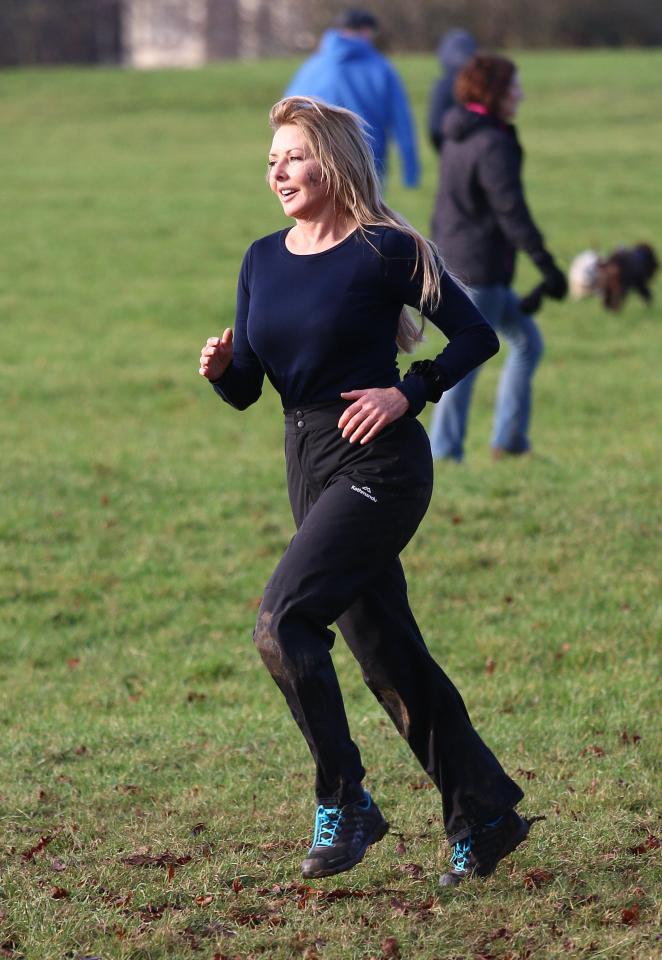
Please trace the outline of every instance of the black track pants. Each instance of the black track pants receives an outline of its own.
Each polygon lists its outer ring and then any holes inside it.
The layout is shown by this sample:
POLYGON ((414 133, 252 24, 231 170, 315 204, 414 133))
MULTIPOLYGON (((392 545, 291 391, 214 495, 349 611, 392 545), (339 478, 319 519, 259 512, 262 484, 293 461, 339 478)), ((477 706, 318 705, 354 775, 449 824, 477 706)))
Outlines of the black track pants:
POLYGON ((384 429, 375 439, 363 446, 344 440, 336 424, 346 403, 320 406, 287 413, 285 442, 289 494, 297 530, 265 590, 255 631, 255 643, 307 741, 316 765, 316 792, 319 803, 342 805, 362 796, 361 782, 365 774, 358 749, 351 738, 341 693, 330 654, 334 636, 328 625, 337 622, 369 686, 442 794, 445 828, 451 843, 512 807, 524 796, 473 729, 461 696, 427 650, 408 603, 406 583, 398 556, 415 532, 428 507, 432 488, 432 464, 427 434, 416 419, 404 417, 384 429))

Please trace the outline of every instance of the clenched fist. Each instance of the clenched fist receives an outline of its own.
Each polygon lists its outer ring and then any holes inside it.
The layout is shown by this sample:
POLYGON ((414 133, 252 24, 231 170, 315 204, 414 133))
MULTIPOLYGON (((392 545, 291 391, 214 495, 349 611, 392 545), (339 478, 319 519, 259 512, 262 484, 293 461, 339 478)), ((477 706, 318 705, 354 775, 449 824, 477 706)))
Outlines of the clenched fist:
POLYGON ((224 332, 221 338, 215 337, 209 338, 201 352, 199 374, 212 382, 217 380, 224 374, 232 359, 233 347, 232 348, 233 332, 229 327, 224 332))

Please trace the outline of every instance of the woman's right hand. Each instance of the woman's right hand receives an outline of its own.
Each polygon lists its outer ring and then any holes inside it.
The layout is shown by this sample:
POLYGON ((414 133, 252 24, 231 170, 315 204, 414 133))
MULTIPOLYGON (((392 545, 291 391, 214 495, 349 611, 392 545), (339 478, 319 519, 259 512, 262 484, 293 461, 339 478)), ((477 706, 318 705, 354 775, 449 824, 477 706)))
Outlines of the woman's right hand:
POLYGON ((232 329, 227 328, 221 338, 215 337, 209 338, 201 352, 199 374, 212 382, 218 380, 226 371, 232 359, 233 347, 232 348, 233 334, 232 329))

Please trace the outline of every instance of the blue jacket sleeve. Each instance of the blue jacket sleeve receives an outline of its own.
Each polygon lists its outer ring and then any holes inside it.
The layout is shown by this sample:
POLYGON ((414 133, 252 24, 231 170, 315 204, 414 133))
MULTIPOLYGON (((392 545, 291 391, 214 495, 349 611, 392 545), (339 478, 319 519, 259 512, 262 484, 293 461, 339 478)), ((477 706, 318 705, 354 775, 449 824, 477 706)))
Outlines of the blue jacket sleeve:
MULTIPOLYGON (((494 331, 466 294, 449 273, 444 271, 441 278, 441 300, 435 309, 423 307, 423 315, 442 331, 449 341, 445 348, 433 359, 440 373, 443 390, 448 390, 475 368, 495 354, 499 348, 499 341, 494 331)), ((422 268, 415 269, 415 243, 406 235, 392 230, 386 232, 383 249, 386 277, 393 295, 401 302, 419 309, 422 289, 422 268)), ((410 402, 410 414, 417 415, 432 397, 432 385, 421 375, 411 374, 403 378, 397 386, 410 402)))
POLYGON ((245 255, 238 280, 236 317, 233 340, 233 358, 225 373, 216 381, 212 383, 214 391, 224 400, 239 411, 245 409, 260 398, 264 377, 264 370, 258 358, 250 346, 247 333, 247 323, 250 300, 250 271, 252 259, 252 246, 245 255))
POLYGON ((402 182, 407 187, 414 187, 418 185, 420 178, 420 167, 415 126, 405 89, 397 72, 389 64, 389 81, 391 108, 391 127, 400 153, 402 173, 402 182))

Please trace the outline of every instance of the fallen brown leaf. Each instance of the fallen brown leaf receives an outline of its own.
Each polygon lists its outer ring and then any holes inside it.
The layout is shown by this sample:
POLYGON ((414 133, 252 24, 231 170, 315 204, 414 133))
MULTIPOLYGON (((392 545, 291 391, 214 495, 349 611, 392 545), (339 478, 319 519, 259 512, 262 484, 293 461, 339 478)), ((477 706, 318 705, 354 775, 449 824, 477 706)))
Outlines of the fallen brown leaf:
POLYGON ((13 958, 16 960, 20 960, 25 955, 20 951, 19 942, 12 938, 10 938, 0 943, 0 955, 4 957, 13 958))
POLYGON ((527 770, 520 767, 516 769, 516 773, 524 777, 528 780, 532 780, 536 778, 536 773, 532 770, 527 770))
POLYGON ((630 853, 637 855, 645 854, 651 850, 656 849, 660 847, 660 841, 657 837, 650 833, 648 833, 645 841, 640 845, 630 848, 630 853))
POLYGON ((50 889, 49 894, 52 899, 62 899, 70 897, 70 892, 62 887, 56 886, 52 886, 50 889))
POLYGON ((186 698, 188 703, 203 701, 207 699, 207 695, 196 691, 189 691, 186 698))
POLYGON ((209 906, 214 900, 214 895, 201 895, 195 898, 196 905, 204 907, 209 906))
POLYGON ((54 840, 54 836, 42 836, 34 846, 22 852, 21 856, 24 861, 28 862, 32 860, 36 855, 44 850, 46 846, 54 840))
POLYGON ((385 937, 381 943, 382 957, 386 960, 400 960, 401 954, 399 944, 395 937, 385 937))
POLYGON ((591 753, 597 757, 605 757, 605 752, 604 748, 596 744, 592 744, 582 749, 581 754, 583 757, 591 753))
POLYGON ((117 784, 115 788, 117 792, 124 793, 122 794, 132 795, 137 793, 142 789, 139 785, 132 783, 127 783, 125 784, 117 784))
POLYGON ((626 745, 630 744, 635 745, 641 740, 641 736, 637 733, 632 734, 628 734, 628 730, 624 729, 621 734, 621 739, 622 743, 626 745))
POLYGON ((551 871, 543 868, 534 868, 526 872, 524 879, 524 884, 526 889, 530 890, 538 888, 546 884, 553 879, 553 875, 551 871))
POLYGON ((630 908, 623 909, 621 913, 621 923, 628 925, 634 925, 639 922, 639 904, 635 902, 630 908))
POLYGON ((389 902, 391 907, 395 913, 404 916, 409 915, 411 908, 410 902, 393 896, 389 902))
POLYGON ((316 891, 317 897, 320 901, 330 902, 334 902, 338 900, 346 899, 350 898, 361 899, 366 896, 365 892, 361 890, 352 890, 345 888, 337 888, 330 891, 324 891, 322 890, 316 891))
POLYGON ((413 791, 432 789, 434 788, 434 784, 429 780, 420 780, 418 781, 414 781, 409 783, 409 789, 413 791))
POLYGON ((149 848, 141 848, 129 857, 122 858, 121 862, 131 866, 157 867, 170 866, 180 866, 189 863, 192 858, 190 855, 177 856, 169 850, 157 855, 152 855, 148 852, 149 848))

